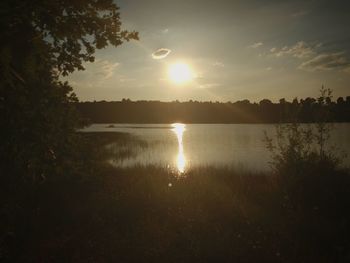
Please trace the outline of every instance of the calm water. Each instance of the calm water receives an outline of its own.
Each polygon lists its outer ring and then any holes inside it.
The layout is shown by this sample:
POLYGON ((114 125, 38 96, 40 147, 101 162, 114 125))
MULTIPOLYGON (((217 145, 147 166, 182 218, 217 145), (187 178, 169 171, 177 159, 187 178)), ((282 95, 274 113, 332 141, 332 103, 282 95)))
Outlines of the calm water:
MULTIPOLYGON (((109 160, 113 165, 125 167, 131 167, 139 165, 157 165, 178 171, 180 173, 197 166, 233 167, 237 169, 252 171, 264 171, 269 170, 270 153, 267 150, 263 141, 264 135, 264 131, 273 136, 275 132, 275 126, 270 124, 168 124, 115 124, 112 128, 107 124, 94 124, 83 130, 87 132, 126 132, 147 143, 147 147, 136 143, 128 146, 115 143, 108 146, 116 150, 116 157, 119 150, 129 146, 134 154, 127 155, 122 158, 113 158, 109 160)), ((350 124, 335 124, 331 139, 331 145, 337 146, 342 152, 347 154, 344 164, 348 167, 350 166, 350 124)))

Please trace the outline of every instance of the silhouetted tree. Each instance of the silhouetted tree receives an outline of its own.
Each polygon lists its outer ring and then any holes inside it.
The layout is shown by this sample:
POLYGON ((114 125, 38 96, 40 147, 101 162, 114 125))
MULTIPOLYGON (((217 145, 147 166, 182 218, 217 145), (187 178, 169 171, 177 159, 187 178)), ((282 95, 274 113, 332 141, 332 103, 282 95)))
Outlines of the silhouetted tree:
POLYGON ((349 104, 350 104, 350 96, 347 96, 346 99, 346 103, 349 104))
POLYGON ((0 126, 1 134, 0 152, 2 180, 12 178, 16 175, 25 175, 35 179, 44 178, 47 174, 60 170, 60 164, 67 162, 72 158, 72 144, 76 141, 72 137, 79 124, 79 120, 73 106, 77 99, 70 86, 60 81, 59 76, 83 69, 83 62, 94 61, 94 51, 109 45, 117 46, 126 41, 139 38, 137 33, 122 30, 117 5, 111 0, 88 0, 84 1, 76 0, 40 0, 36 1, 16 0, 5 0, 0 3, 1 14, 0 19, 1 36, 0 47, 0 107, 2 114, 0 126))
POLYGON ((337 104, 344 104, 345 101, 344 101, 343 97, 339 97, 337 100, 337 104))

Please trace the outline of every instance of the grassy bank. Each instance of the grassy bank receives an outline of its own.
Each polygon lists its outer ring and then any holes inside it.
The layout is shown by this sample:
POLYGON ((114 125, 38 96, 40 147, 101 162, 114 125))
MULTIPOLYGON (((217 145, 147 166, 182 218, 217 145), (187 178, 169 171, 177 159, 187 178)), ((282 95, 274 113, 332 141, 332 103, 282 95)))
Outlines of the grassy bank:
POLYGON ((89 134, 85 150, 89 150, 90 161, 82 174, 52 179, 36 185, 24 184, 18 185, 7 202, 3 201, 2 217, 1 258, 6 262, 190 262, 345 262, 350 258, 350 216, 348 210, 350 199, 348 192, 350 184, 348 171, 319 169, 310 170, 293 185, 284 181, 281 174, 252 174, 208 167, 198 168, 181 175, 159 167, 138 167, 126 169, 118 169, 108 166, 98 154, 104 151, 99 145, 119 139, 126 139, 123 134, 95 135, 89 134))
POLYGON ((269 262, 273 261, 298 262, 306 260, 322 262, 332 262, 346 260, 349 247, 349 216, 347 210, 349 203, 348 191, 349 181, 342 173, 332 175, 336 185, 328 185, 329 196, 320 195, 316 197, 309 193, 314 200, 298 200, 300 195, 294 200, 285 196, 278 184, 278 180, 272 176, 245 174, 236 174, 232 171, 205 168, 193 171, 180 179, 167 171, 156 167, 117 170, 106 168, 97 176, 82 180, 68 179, 53 183, 49 182, 36 187, 35 191, 22 191, 27 194, 18 199, 18 204, 23 205, 11 223, 15 225, 15 231, 7 236, 6 252, 20 262, 146 262, 193 262, 214 261, 269 262))

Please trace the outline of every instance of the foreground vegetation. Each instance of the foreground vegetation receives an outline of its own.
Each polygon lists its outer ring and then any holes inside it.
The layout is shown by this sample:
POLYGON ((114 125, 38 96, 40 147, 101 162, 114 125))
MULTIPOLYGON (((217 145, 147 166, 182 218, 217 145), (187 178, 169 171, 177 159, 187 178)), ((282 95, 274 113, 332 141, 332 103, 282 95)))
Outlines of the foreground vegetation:
POLYGON ((350 199, 348 192, 350 185, 350 177, 347 171, 329 166, 305 168, 296 181, 280 180, 285 177, 277 171, 270 174, 241 174, 229 169, 197 168, 181 176, 169 170, 157 167, 138 167, 127 169, 117 169, 105 164, 102 145, 118 139, 127 140, 129 135, 117 134, 85 134, 85 143, 81 143, 86 159, 85 166, 80 167, 80 172, 67 176, 49 177, 42 183, 17 183, 1 195, 2 208, 1 255, 2 262, 196 262, 338 262, 347 262, 350 258, 350 214, 348 210, 350 199))

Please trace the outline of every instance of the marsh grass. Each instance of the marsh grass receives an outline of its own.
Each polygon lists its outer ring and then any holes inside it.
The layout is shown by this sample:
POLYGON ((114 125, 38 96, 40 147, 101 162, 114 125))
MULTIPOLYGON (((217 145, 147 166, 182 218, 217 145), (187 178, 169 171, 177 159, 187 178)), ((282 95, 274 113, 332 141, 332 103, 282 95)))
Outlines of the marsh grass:
POLYGON ((123 134, 88 134, 82 151, 87 151, 87 161, 82 174, 48 179, 45 183, 33 185, 18 184, 7 205, 8 209, 2 209, 2 218, 1 257, 4 262, 189 262, 344 262, 350 257, 349 230, 350 216, 348 210, 350 203, 348 192, 350 184, 348 171, 336 169, 326 170, 315 167, 304 181, 298 181, 299 189, 286 195, 278 174, 254 173, 238 171, 228 168, 198 167, 181 174, 163 167, 155 166, 124 168, 111 167, 104 159, 107 145, 116 140, 134 139, 123 134))
POLYGON ((346 258, 349 245, 347 235, 349 231, 347 207, 349 199, 346 190, 350 186, 348 178, 342 173, 332 174, 332 183, 327 186, 336 199, 313 200, 314 190, 311 185, 309 196, 302 197, 297 207, 291 207, 274 176, 261 174, 240 174, 228 169, 198 168, 180 176, 166 169, 154 166, 117 169, 105 165, 100 167, 99 173, 84 179, 68 178, 54 182, 48 182, 36 187, 35 191, 26 191, 25 200, 20 200, 23 206, 20 214, 16 215, 16 230, 11 237, 14 243, 13 252, 18 262, 68 262, 103 262, 107 261, 120 262, 207 262, 216 261, 229 262, 233 260, 244 262, 299 262, 309 259, 325 262, 335 259, 340 260, 346 258))

